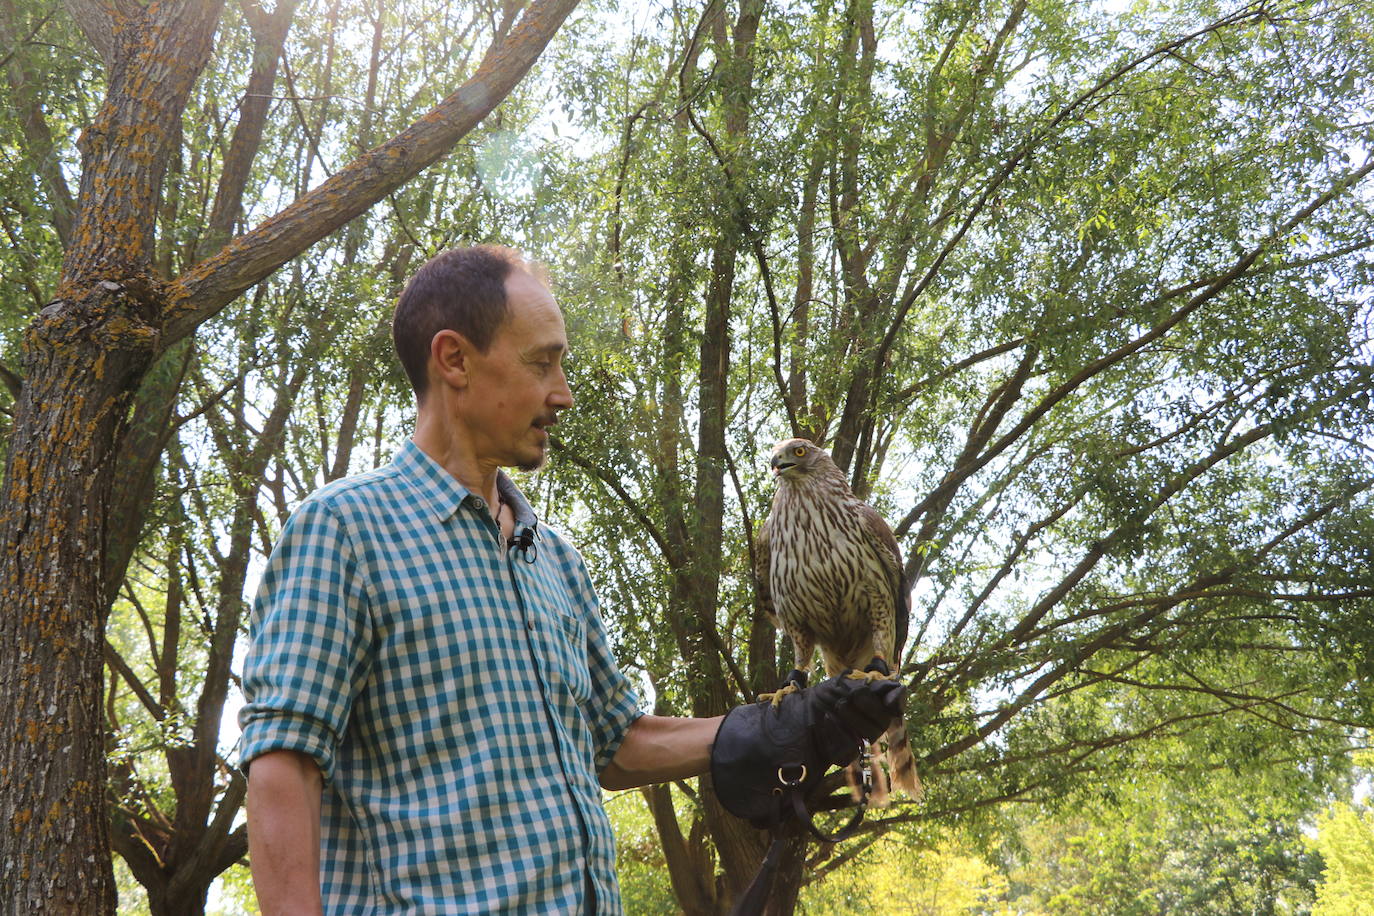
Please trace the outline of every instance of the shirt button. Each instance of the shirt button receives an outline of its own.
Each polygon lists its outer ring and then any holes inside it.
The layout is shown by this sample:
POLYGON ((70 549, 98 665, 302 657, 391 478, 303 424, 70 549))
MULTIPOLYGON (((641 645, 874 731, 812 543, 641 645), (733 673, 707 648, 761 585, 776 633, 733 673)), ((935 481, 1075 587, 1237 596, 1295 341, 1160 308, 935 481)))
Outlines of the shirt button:
POLYGON ((527 620, 526 624, 528 629, 533 632, 536 626, 532 620, 527 620))
POLYGON ((484 510, 486 507, 485 501, 480 498, 473 498, 473 504, 477 510, 484 510))

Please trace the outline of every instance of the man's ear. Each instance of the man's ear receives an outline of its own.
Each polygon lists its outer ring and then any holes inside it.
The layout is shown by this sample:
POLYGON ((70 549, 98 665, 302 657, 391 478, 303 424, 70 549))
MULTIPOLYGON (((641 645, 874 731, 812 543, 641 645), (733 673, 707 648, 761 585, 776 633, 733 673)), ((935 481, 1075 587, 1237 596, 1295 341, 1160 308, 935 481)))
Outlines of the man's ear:
POLYGON ((435 380, 452 388, 463 389, 469 385, 470 359, 475 350, 463 335, 450 329, 443 329, 436 333, 431 341, 430 350, 429 371, 435 376, 435 380))

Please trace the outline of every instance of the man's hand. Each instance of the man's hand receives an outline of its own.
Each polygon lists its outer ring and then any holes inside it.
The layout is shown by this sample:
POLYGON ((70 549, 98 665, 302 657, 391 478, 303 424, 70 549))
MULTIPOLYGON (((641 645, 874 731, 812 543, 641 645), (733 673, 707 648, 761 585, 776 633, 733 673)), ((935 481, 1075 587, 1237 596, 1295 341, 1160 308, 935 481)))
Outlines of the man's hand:
POLYGON ((319 768, 311 757, 292 751, 281 750, 266 753, 253 759, 249 765, 247 812, 251 871, 262 916, 319 916, 322 912, 320 889, 320 809, 322 778, 319 768))

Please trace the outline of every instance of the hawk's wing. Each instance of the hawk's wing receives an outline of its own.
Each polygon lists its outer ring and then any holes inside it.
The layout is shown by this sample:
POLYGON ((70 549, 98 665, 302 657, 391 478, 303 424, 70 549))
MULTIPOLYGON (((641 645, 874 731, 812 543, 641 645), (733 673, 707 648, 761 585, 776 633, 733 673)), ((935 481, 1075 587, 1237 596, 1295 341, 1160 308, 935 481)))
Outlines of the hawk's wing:
POLYGON ((892 663, 895 669, 899 664, 907 635, 910 610, 910 594, 906 584, 899 546, 889 526, 878 512, 869 505, 860 503, 858 509, 866 539, 870 547, 883 563, 893 593, 895 630, 892 663))
POLYGON ((774 610, 771 592, 770 571, 771 550, 769 528, 766 520, 760 528, 754 547, 754 570, 757 599, 760 607, 767 615, 769 619, 776 628, 782 628, 774 610))

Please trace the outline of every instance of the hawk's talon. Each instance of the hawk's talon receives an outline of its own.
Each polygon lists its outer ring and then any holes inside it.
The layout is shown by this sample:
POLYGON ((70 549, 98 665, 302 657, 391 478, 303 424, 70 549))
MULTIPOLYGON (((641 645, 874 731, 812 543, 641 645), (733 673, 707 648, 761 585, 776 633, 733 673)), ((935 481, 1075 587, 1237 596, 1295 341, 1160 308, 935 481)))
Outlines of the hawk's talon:
POLYGON ((770 701, 773 707, 776 708, 781 704, 783 697, 789 694, 799 692, 800 689, 795 682, 789 681, 776 691, 771 693, 763 693, 758 696, 758 702, 770 701))
POLYGON ((845 676, 850 679, 861 680, 870 683, 882 680, 897 680, 890 673, 890 668, 884 657, 875 655, 863 671, 851 670, 845 676))
POLYGON ((849 679, 864 681, 868 683, 872 683, 876 681, 897 680, 887 673, 880 670, 870 670, 864 671, 850 670, 845 676, 849 679))

